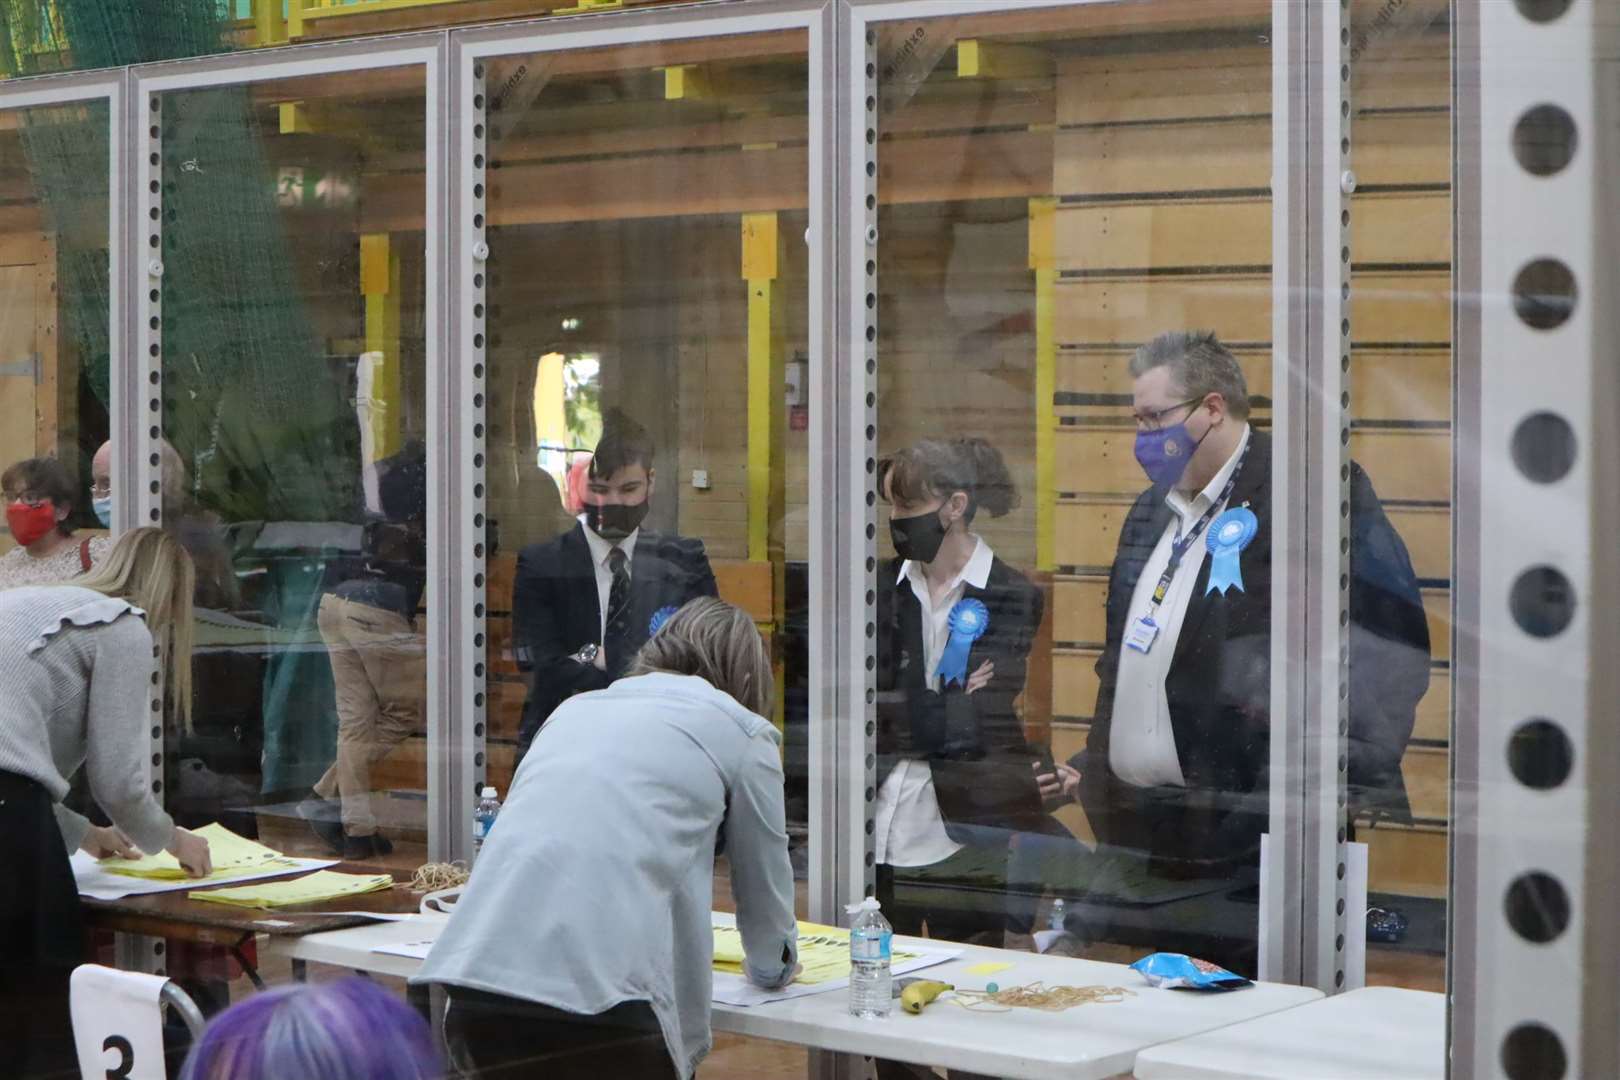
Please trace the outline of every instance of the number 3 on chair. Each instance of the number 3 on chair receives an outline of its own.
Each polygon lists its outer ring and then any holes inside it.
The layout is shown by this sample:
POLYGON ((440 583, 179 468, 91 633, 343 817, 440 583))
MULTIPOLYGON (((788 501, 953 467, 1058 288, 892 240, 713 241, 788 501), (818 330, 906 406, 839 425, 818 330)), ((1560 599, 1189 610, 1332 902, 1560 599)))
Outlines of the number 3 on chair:
POLYGON ((103 1043, 103 1052, 116 1051, 120 1057, 118 1065, 106 1071, 106 1080, 127 1080, 134 1067, 134 1059, 133 1048, 129 1040, 120 1035, 109 1035, 103 1043))

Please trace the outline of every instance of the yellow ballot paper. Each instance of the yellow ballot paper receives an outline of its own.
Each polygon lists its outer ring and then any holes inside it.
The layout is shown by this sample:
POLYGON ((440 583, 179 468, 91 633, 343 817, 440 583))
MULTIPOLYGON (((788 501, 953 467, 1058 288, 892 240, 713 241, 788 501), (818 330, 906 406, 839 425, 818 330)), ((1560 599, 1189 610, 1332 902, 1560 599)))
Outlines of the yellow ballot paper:
MULTIPOLYGON (((249 870, 271 869, 288 862, 283 854, 256 842, 239 836, 215 822, 193 831, 208 841, 213 870, 209 880, 225 875, 234 875, 249 870)), ((187 876, 174 855, 164 851, 134 859, 113 858, 101 860, 98 866, 110 872, 133 877, 151 879, 180 879, 187 876)))
POLYGON ((390 874, 360 875, 321 870, 292 880, 278 880, 210 890, 189 892, 187 898, 249 908, 278 908, 312 904, 390 889, 394 882, 390 874))
MULTIPOLYGON (((851 972, 849 930, 801 921, 798 925, 798 960, 803 970, 794 982, 808 985, 848 978, 851 972)), ((714 925, 713 929, 714 941, 714 970, 743 975, 744 952, 739 931, 734 926, 714 925)), ((891 959, 896 964, 918 958, 915 954, 894 948, 891 959)))

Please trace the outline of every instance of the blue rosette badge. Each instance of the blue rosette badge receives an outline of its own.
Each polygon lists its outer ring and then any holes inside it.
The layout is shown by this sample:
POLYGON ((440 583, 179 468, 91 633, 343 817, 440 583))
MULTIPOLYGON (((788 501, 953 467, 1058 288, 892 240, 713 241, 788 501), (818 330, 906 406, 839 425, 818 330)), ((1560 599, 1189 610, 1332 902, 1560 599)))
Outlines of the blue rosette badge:
POLYGON ((648 630, 649 638, 656 635, 662 628, 676 613, 678 609, 675 605, 667 605, 656 610, 650 620, 648 630))
POLYGON ((958 601, 950 611, 948 618, 949 637, 937 669, 942 685, 965 684, 967 677, 967 667, 972 646, 986 631, 989 625, 989 611, 982 601, 969 598, 958 601))
POLYGON ((1206 542, 1212 560, 1206 595, 1217 591, 1224 595, 1230 588, 1245 591, 1241 573, 1240 554, 1253 540, 1258 530, 1258 522, 1254 513, 1244 506, 1226 511, 1218 517, 1209 529, 1206 542))

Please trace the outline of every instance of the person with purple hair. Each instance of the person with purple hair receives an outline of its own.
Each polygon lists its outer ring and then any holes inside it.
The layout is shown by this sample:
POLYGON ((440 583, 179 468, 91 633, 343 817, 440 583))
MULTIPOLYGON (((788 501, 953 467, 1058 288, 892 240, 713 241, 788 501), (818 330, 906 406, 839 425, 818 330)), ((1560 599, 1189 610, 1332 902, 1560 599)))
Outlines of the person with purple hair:
POLYGON ((224 1011, 211 1022, 186 1059, 181 1080, 440 1080, 446 1074, 428 1024, 416 1011, 381 986, 359 977, 325 984, 288 986, 250 997, 224 1011))

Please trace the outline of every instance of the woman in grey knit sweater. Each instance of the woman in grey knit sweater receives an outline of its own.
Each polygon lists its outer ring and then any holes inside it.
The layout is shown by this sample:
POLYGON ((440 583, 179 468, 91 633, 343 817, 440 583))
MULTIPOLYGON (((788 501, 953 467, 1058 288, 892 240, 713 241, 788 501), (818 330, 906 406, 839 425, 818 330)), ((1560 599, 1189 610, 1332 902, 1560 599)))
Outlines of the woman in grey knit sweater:
POLYGON ((194 877, 211 871, 207 841, 175 826, 154 795, 147 767, 154 663, 162 664, 180 722, 189 723, 191 614, 194 575, 188 554, 162 530, 145 528, 126 533, 92 574, 69 585, 28 587, 0 592, 0 865, 9 879, 0 884, 0 1046, 25 1078, 72 1065, 73 1054, 66 995, 68 975, 81 959, 83 933, 69 853, 79 848, 97 857, 169 850, 194 877), (91 794, 114 824, 100 828, 61 805, 71 778, 83 766, 91 794))

